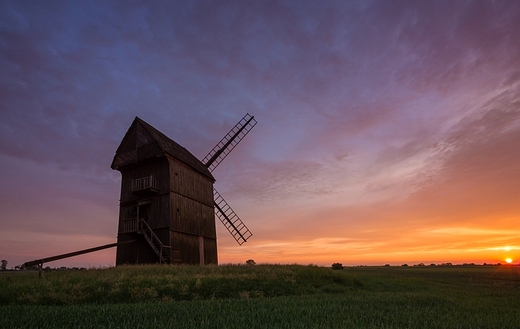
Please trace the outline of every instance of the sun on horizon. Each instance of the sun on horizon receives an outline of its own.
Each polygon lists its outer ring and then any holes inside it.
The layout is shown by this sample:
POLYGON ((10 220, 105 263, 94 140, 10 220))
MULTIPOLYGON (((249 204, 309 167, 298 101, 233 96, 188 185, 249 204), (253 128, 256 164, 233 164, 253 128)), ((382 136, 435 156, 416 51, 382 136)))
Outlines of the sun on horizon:
POLYGON ((514 261, 510 258, 507 258, 505 259, 506 263, 510 264, 514 261))

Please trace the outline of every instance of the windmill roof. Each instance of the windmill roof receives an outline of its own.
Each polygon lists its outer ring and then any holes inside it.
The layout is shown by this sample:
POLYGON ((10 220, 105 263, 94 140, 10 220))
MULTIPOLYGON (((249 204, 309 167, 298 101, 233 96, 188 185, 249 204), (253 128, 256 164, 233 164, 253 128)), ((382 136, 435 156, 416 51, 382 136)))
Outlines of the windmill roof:
POLYGON ((215 180, 211 173, 205 165, 185 148, 174 141, 148 123, 136 116, 134 120, 125 135, 117 150, 112 163, 111 168, 116 169, 127 164, 134 163, 135 161, 154 157, 164 155, 165 153, 187 165, 210 179, 215 180))

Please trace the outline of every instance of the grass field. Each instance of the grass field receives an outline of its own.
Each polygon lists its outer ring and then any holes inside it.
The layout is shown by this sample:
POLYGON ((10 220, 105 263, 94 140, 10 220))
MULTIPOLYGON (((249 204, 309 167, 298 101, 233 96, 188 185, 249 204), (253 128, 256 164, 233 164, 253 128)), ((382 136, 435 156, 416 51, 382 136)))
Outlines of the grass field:
POLYGON ((286 265, 263 265, 245 266, 224 266, 134 266, 100 269, 57 271, 47 272, 40 281, 36 272, 9 272, 0 274, 0 311, 2 315, 1 328, 333 328, 520 328, 520 266, 432 267, 352 267, 341 270, 312 266, 286 265))

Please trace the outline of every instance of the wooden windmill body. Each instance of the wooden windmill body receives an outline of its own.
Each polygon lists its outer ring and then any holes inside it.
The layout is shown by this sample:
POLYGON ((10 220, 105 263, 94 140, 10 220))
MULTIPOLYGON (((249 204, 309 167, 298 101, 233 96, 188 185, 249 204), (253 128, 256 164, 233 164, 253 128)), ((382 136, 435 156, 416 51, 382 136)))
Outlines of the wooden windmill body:
POLYGON ((218 264, 215 214, 239 244, 245 243, 252 234, 213 186, 215 179, 211 172, 256 124, 255 118, 247 114, 217 145, 201 162, 187 150, 141 119, 136 117, 124 137, 116 152, 111 168, 120 171, 122 176, 120 203, 116 265, 127 264, 154 263, 218 264), (136 242, 123 244, 127 241, 136 242))

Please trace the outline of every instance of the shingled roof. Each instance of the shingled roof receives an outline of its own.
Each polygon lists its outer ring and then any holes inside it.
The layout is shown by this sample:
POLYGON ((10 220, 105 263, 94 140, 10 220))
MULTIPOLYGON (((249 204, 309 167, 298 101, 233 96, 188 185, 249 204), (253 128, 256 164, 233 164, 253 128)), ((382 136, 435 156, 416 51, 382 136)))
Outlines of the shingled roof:
POLYGON ((125 135, 117 150, 110 168, 117 170, 123 166, 137 162, 142 160, 167 154, 192 168, 207 177, 215 181, 215 179, 204 164, 186 149, 143 120, 136 116, 125 135))

